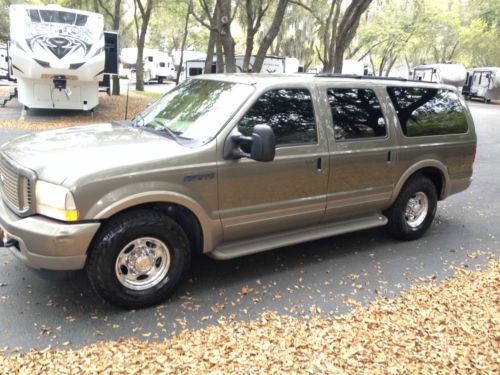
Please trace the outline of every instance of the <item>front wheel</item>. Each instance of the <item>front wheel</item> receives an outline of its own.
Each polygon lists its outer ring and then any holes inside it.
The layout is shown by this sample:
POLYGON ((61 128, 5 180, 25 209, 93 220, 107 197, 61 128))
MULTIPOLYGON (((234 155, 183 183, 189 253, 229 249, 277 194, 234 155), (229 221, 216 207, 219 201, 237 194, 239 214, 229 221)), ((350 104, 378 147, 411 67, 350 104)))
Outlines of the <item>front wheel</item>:
POLYGON ((388 226, 389 233, 397 239, 404 240, 414 240, 420 238, 427 230, 434 219, 437 207, 437 195, 436 188, 431 180, 423 176, 415 176, 408 181, 403 187, 398 197, 391 207, 386 213, 389 221, 388 226))
POLYGON ((99 296, 116 306, 129 309, 147 307, 161 302, 169 296, 180 281, 187 270, 190 262, 190 249, 188 240, 182 228, 168 216, 160 212, 145 210, 135 210, 113 218, 106 222, 94 240, 88 256, 86 270, 88 278, 93 288, 99 296))

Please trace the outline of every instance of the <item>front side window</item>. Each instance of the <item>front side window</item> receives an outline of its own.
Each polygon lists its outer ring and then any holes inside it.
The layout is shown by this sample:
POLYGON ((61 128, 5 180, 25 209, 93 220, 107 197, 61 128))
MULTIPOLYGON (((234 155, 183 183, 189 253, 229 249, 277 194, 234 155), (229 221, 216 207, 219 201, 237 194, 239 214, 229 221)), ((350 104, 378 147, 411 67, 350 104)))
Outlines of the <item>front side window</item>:
POLYGON ((251 85, 212 80, 192 79, 185 82, 163 96, 144 111, 135 117, 133 121, 134 125, 149 130, 175 138, 180 143, 188 143, 196 145, 203 144, 211 140, 255 90, 251 85))
POLYGON ((336 89, 327 89, 327 95, 331 110, 333 120, 335 139, 339 141, 357 139, 362 139, 386 136, 386 123, 378 99, 373 90, 367 89, 358 89, 338 88, 336 89))
POLYGON ((411 87, 388 87, 387 91, 396 110, 401 128, 404 134, 409 137, 437 135, 467 133, 468 126, 465 114, 465 110, 456 93, 451 91, 431 88, 411 87))
POLYGON ((317 143, 317 135, 313 104, 310 92, 306 89, 279 89, 269 91, 263 94, 243 117, 238 124, 239 131, 244 135, 250 136, 255 125, 264 124, 268 125, 273 129, 276 139, 276 145, 285 145, 317 143))

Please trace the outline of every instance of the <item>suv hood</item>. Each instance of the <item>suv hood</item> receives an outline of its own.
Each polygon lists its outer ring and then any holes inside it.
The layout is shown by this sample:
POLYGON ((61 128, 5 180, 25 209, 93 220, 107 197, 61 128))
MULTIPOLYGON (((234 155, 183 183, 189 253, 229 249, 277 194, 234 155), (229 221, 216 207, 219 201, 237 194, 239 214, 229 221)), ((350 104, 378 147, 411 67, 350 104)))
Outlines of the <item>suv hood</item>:
POLYGON ((19 164, 36 172, 39 179, 54 183, 61 184, 69 178, 77 178, 123 166, 139 165, 151 161, 178 156, 185 153, 192 152, 190 148, 182 146, 170 139, 141 129, 123 125, 97 124, 33 133, 17 138, 1 146, 1 152, 19 164))

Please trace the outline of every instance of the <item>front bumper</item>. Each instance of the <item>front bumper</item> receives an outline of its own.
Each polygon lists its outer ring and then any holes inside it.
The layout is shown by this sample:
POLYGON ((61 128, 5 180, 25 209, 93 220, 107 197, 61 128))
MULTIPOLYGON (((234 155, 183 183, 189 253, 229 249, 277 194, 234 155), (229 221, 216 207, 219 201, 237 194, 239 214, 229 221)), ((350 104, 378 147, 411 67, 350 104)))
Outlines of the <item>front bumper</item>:
POLYGON ((14 214, 5 204, 0 195, 0 230, 3 231, 2 236, 4 245, 19 259, 30 267, 37 269, 58 270, 75 270, 84 269, 87 250, 93 237, 99 228, 100 223, 83 223, 69 224, 63 223, 37 215, 25 218, 21 218, 14 214))

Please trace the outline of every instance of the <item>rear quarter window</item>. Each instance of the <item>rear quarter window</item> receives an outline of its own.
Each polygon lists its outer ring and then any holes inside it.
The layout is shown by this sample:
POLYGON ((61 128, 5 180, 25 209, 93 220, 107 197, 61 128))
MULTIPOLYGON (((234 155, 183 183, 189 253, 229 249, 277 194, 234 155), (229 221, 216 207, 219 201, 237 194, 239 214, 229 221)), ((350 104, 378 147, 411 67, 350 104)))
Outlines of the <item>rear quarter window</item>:
POLYGON ((469 130, 465 114, 465 110, 456 93, 448 90, 428 88, 410 87, 387 87, 388 94, 396 110, 401 128, 405 136, 412 137, 437 135, 458 134, 465 133, 469 130))

